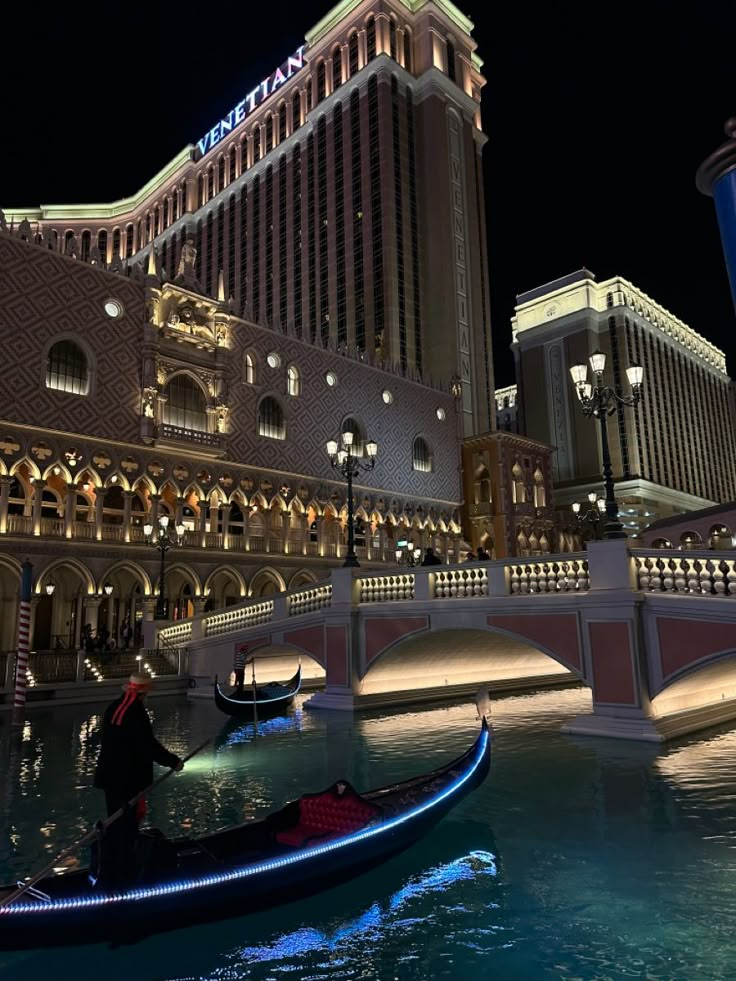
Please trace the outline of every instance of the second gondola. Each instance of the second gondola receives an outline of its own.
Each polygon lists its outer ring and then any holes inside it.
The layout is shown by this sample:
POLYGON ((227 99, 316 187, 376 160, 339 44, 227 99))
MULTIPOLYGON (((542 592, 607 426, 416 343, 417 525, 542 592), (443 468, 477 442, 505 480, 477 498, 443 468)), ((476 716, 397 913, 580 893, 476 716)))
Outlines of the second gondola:
POLYGON ((284 713, 292 704, 301 687, 301 665, 294 676, 284 684, 274 682, 266 684, 249 684, 245 682, 237 683, 229 691, 224 691, 216 676, 214 685, 215 701, 218 708, 227 715, 249 721, 270 718, 284 713))

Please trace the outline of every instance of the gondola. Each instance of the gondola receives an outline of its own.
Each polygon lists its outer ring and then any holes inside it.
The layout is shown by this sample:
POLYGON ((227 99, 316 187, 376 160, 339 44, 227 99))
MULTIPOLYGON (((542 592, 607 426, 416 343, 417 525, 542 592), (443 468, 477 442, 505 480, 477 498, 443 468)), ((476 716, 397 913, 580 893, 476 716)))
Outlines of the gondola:
POLYGON ((216 706, 223 712, 230 716, 242 718, 249 721, 253 721, 255 704, 255 714, 258 719, 269 718, 287 711, 301 687, 301 665, 295 675, 285 684, 273 683, 255 686, 256 698, 253 697, 253 687, 246 683, 239 687, 235 686, 229 694, 225 694, 215 677, 214 689, 216 706))
MULTIPOLYGON (((171 861, 167 871, 140 873, 134 884, 107 888, 86 869, 57 873, 37 882, 32 891, 0 907, 0 950, 106 941, 115 943, 132 942, 151 934, 211 920, 229 918, 279 905, 315 893, 370 869, 411 845, 486 777, 490 766, 491 734, 484 717, 478 739, 462 756, 432 772, 359 795, 346 781, 339 781, 321 793, 306 794, 260 821, 242 824, 198 838, 165 842, 171 861)), ((15 886, 0 887, 0 903, 12 894, 15 886)))

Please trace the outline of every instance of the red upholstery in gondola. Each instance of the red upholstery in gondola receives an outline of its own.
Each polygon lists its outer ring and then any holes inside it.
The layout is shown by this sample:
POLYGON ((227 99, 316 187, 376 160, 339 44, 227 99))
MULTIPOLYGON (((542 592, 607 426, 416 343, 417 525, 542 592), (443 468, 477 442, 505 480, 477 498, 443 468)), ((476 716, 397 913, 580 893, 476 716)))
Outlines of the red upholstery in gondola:
POLYGON ((380 808, 366 801, 347 785, 345 792, 341 796, 334 787, 317 795, 304 795, 299 801, 299 821, 295 826, 277 833, 276 840, 282 844, 299 847, 314 841, 327 841, 364 828, 375 816, 381 812, 380 808))

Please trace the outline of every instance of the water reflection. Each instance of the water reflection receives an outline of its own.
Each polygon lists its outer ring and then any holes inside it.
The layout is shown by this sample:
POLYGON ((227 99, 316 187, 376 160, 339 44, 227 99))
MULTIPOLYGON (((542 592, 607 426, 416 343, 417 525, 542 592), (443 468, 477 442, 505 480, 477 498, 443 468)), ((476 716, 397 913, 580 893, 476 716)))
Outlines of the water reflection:
MULTIPOLYGON (((356 917, 330 924, 328 929, 303 928, 280 936, 269 943, 245 947, 226 956, 245 962, 227 975, 233 978, 248 977, 250 969, 256 963, 279 965, 279 972, 317 970, 327 966, 321 959, 329 956, 331 967, 339 966, 340 959, 349 960, 359 949, 364 958, 370 960, 371 948, 382 945, 387 939, 381 935, 402 932, 405 951, 400 960, 414 958, 411 950, 416 939, 412 937, 412 927, 426 928, 428 922, 437 918, 437 912, 441 909, 445 930, 449 916, 470 919, 482 908, 493 908, 499 905, 489 900, 485 879, 496 875, 495 855, 484 851, 473 851, 467 855, 412 878, 384 903, 375 903, 356 917)), ((219 971, 209 977, 223 977, 219 971)), ((483 934, 494 932, 486 927, 483 934)))

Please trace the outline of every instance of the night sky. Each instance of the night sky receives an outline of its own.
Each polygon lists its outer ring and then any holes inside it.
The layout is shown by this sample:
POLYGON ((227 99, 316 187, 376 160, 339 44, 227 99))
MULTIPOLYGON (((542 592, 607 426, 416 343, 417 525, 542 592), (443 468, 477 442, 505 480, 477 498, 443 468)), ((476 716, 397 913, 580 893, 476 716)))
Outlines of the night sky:
MULTIPOLYGON (((484 0, 464 0, 458 5, 473 21, 487 81, 483 98, 490 276, 497 386, 513 382, 510 322, 516 295, 586 265, 601 280, 618 273, 726 351, 731 375, 736 371, 733 347, 734 315, 712 202, 696 192, 693 175, 702 159, 723 141, 723 121, 736 112, 736 77, 732 47, 736 23, 736 6, 728 0, 702 0, 685 16, 668 0, 501 4, 484 0)), ((180 150, 196 140, 303 41, 304 34, 329 8, 329 0, 255 5, 241 2, 208 5, 116 4, 107 8, 88 3, 14 6, 13 39, 7 33, 0 68, 3 97, 3 158, 0 206, 17 207, 53 203, 108 202, 135 192, 180 150)))

